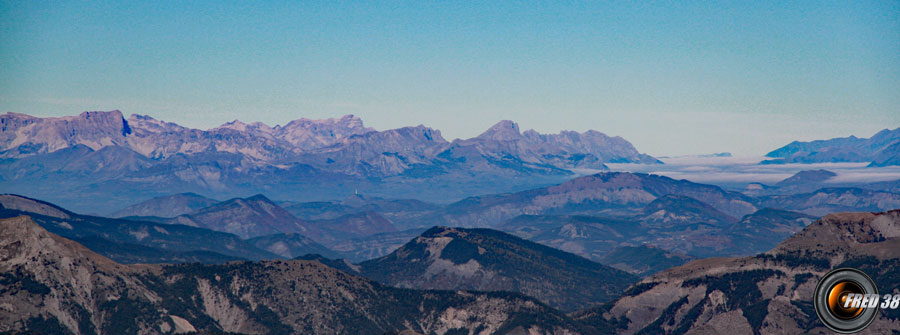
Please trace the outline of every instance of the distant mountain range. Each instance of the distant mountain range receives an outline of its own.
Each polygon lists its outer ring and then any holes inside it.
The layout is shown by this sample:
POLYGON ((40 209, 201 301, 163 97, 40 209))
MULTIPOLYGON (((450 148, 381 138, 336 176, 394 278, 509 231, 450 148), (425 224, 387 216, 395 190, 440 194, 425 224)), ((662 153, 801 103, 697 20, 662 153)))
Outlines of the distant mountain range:
POLYGON ((609 172, 575 178, 562 184, 512 193, 470 197, 449 205, 427 218, 427 222, 448 226, 471 227, 491 227, 520 215, 586 214, 591 215, 601 214, 606 215, 634 214, 640 212, 646 206, 660 197, 668 195, 692 198, 731 216, 738 217, 754 212, 757 208, 754 199, 737 192, 727 191, 715 186, 674 179, 663 176, 639 173, 609 172))
MULTIPOLYGON (((797 212, 769 209, 763 209, 739 219, 727 217, 727 221, 720 221, 721 212, 695 212, 681 203, 670 203, 663 207, 652 206, 654 210, 650 215, 622 216, 617 217, 578 215, 547 215, 533 216, 525 215, 514 218, 500 225, 497 229, 509 232, 517 236, 580 255, 605 264, 613 264, 608 255, 618 249, 637 246, 652 245, 670 253, 691 256, 687 258, 704 257, 750 255, 767 250, 813 221, 814 217, 797 212)), ((634 270, 647 267, 635 273, 651 271, 653 260, 646 263, 635 261, 632 265, 634 270)), ((656 253, 648 253, 646 257, 657 257, 656 253)), ((688 204, 696 203, 696 200, 688 200, 688 204)))
MULTIPOLYGON (((259 240, 269 244, 255 245, 262 250, 279 250, 280 257, 293 258, 307 252, 327 254, 357 262, 384 256, 435 225, 494 228, 598 261, 614 248, 650 244, 668 251, 699 257, 751 254, 764 251, 800 229, 817 216, 836 211, 880 211, 900 207, 900 194, 853 188, 826 188, 807 193, 751 197, 714 186, 646 174, 608 172, 577 178, 558 185, 513 193, 471 197, 445 206, 408 199, 387 199, 356 194, 339 201, 299 202, 278 202, 261 195, 218 202, 198 195, 184 194, 150 199, 116 212, 141 209, 129 214, 152 214, 147 216, 129 216, 124 219, 159 224, 179 224, 234 234, 243 239, 283 234, 299 234, 299 239, 282 240, 285 236, 259 240), (173 218, 158 217, 175 213, 157 210, 163 205, 188 210, 199 203, 210 205, 173 218)), ((801 185, 818 185, 819 178, 798 178, 792 180, 810 179, 811 184, 798 181, 801 185)))
POLYGON ((820 216, 829 213, 848 211, 865 211, 876 212, 900 207, 900 194, 896 193, 857 188, 824 188, 808 193, 762 197, 759 200, 760 204, 767 207, 782 208, 800 211, 812 215, 820 216))
POLYGON ((606 170, 604 163, 621 162, 658 164, 658 160, 638 152, 628 141, 595 131, 540 134, 532 130, 521 132, 514 122, 502 121, 475 138, 446 141, 437 130, 422 126, 377 131, 363 126, 361 119, 350 115, 337 119, 315 120, 299 119, 282 126, 271 127, 261 123, 244 124, 238 120, 209 130, 192 129, 137 114, 125 119, 119 111, 87 112, 74 116, 39 118, 23 114, 9 113, 0 116, 0 185, 9 192, 25 193, 76 208, 88 208, 75 194, 102 194, 111 198, 105 203, 93 203, 90 210, 108 212, 139 199, 182 192, 191 192, 222 198, 230 198, 263 192, 283 198, 298 200, 325 200, 343 197, 357 190, 382 192, 393 197, 416 194, 419 199, 461 198, 468 195, 517 190, 561 180, 573 174, 571 168, 606 170), (426 186, 430 192, 420 192, 426 186))
MULTIPOLYGON (((293 258, 308 253, 317 253, 358 262, 387 255, 433 226, 475 227, 496 229, 597 261, 616 248, 649 244, 667 251, 696 257, 749 255, 766 250, 803 227, 817 216, 836 211, 881 211, 900 207, 900 194, 856 188, 825 188, 806 193, 752 197, 717 187, 662 176, 634 173, 606 172, 573 179, 558 185, 517 192, 472 197, 444 205, 406 199, 387 199, 354 194, 339 201, 279 202, 262 195, 218 201, 193 194, 178 194, 150 199, 114 212, 121 214, 144 214, 116 219, 78 215, 86 221, 110 223, 94 226, 91 231, 122 230, 115 226, 133 222, 165 229, 167 225, 233 234, 231 240, 257 239, 247 246, 258 250, 246 255, 275 254, 284 258, 293 258), (173 218, 167 216, 193 209, 173 218)), ((263 256, 247 256, 236 250, 220 250, 220 246, 205 245, 195 249, 171 249, 175 252, 211 251, 220 254, 208 260, 193 258, 203 262, 220 262, 222 256, 257 259, 263 256)), ((158 247, 134 237, 144 234, 129 229, 127 234, 97 235, 112 242, 169 250, 168 243, 158 247)), ((51 227, 64 220, 48 215, 48 229, 90 246, 89 235, 73 236, 51 227)), ((133 262, 123 255, 104 254, 121 262, 133 262)), ((48 203, 36 209, 38 214, 56 207, 48 203)), ((174 262, 182 257, 167 258, 174 262)))
POLYGON ((765 157, 772 158, 761 163, 765 164, 804 163, 855 162, 865 162, 874 167, 881 166, 900 165, 900 127, 892 130, 885 129, 868 138, 859 138, 854 136, 807 142, 796 141, 768 153, 765 157))

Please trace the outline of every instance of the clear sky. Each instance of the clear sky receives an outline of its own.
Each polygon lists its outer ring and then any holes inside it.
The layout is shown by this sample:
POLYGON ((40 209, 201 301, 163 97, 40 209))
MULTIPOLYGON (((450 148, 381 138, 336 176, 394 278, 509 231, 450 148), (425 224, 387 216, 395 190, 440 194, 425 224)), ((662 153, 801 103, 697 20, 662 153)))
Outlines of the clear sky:
POLYGON ((0 0, 0 112, 18 112, 41 116, 72 115, 82 111, 120 109, 126 114, 143 114, 197 128, 209 128, 234 119, 279 124, 301 117, 321 118, 355 114, 377 129, 423 124, 440 129, 447 139, 474 136, 501 119, 515 119, 523 129, 533 128, 542 132, 594 129, 629 139, 640 151, 659 156, 729 151, 739 155, 759 155, 789 142, 851 135, 868 136, 881 129, 900 127, 900 1, 769 2, 687 3, 570 3, 564 6, 548 2, 407 2, 267 1, 263 6, 252 2, 176 1, 119 2, 15 1, 0 0))

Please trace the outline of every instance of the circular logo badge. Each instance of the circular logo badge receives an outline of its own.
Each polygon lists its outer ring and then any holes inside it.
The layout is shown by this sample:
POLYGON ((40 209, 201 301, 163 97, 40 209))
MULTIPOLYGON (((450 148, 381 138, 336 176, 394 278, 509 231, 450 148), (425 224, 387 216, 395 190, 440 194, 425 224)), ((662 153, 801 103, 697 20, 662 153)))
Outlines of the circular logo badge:
POLYGON ((849 268, 842 268, 830 271, 820 279, 814 293, 814 306, 818 317, 827 328, 839 333, 855 333, 864 329, 876 318, 878 311, 878 292, 873 280, 860 270, 849 268))

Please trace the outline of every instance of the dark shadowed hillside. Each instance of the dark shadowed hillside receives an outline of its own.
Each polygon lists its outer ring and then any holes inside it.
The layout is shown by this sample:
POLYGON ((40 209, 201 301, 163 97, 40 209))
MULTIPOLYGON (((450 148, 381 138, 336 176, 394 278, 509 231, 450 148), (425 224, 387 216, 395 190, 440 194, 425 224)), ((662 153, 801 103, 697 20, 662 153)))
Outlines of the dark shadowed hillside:
POLYGON ((221 202, 194 212, 176 217, 170 222, 219 231, 232 233, 243 238, 247 238, 280 233, 298 233, 308 235, 312 232, 305 222, 295 217, 263 195, 256 195, 248 198, 236 198, 221 202))
POLYGON ((279 258, 274 254, 260 249, 231 234, 187 226, 80 215, 42 201, 14 195, 1 195, 0 200, 0 217, 5 218, 27 215, 50 232, 78 241, 101 254, 122 263, 168 263, 191 262, 216 263, 224 261, 245 259, 254 260, 279 258))
POLYGON ((553 306, 570 310, 599 304, 611 298, 637 278, 632 275, 591 261, 582 257, 521 239, 495 230, 434 227, 387 256, 360 263, 360 274, 386 284, 413 288, 520 292, 537 298, 553 306))

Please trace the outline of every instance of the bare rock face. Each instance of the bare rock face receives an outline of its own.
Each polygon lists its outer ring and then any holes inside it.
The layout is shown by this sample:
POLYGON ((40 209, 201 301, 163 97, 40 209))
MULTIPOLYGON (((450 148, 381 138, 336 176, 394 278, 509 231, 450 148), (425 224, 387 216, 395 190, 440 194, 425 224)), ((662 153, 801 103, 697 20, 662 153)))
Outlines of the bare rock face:
POLYGON ((123 118, 121 112, 116 110, 108 112, 84 112, 79 115, 53 118, 35 118, 21 114, 7 114, 0 116, 0 121, 2 132, 0 136, 0 146, 4 151, 24 145, 27 147, 17 152, 9 152, 8 156, 26 155, 36 153, 47 153, 80 144, 95 150, 108 146, 126 144, 126 138, 132 131, 128 124, 123 118))
POLYGON ((357 134, 343 138, 334 142, 330 145, 313 150, 304 155, 303 160, 321 169, 341 172, 354 175, 376 176, 380 177, 398 175, 418 165, 432 165, 436 155, 447 146, 447 142, 441 137, 440 131, 420 125, 416 127, 407 127, 382 131, 373 131, 362 134, 357 134))
POLYGON ((499 334, 579 334, 579 325, 564 315, 532 299, 516 294, 410 290, 385 287, 311 261, 234 262, 222 265, 191 264, 168 266, 153 265, 127 266, 115 263, 86 249, 78 244, 49 233, 25 216, 0 221, 0 332, 28 332, 60 334, 169 334, 189 331, 258 334, 378 334, 406 332, 429 334, 485 332, 499 334))
POLYGON ((137 296, 152 300, 158 298, 142 286, 134 276, 141 268, 131 268, 119 265, 104 257, 98 255, 76 243, 53 235, 37 225, 27 216, 0 220, 0 270, 4 283, 0 293, 0 305, 5 306, 0 312, 0 331, 32 329, 38 332, 54 333, 58 330, 67 330, 73 333, 88 333, 88 328, 97 329, 105 321, 98 307, 105 301, 118 300, 126 296, 137 296))
POLYGON ((292 121, 285 125, 276 127, 273 131, 274 135, 282 138, 295 146, 305 148, 320 148, 329 146, 354 135, 359 135, 376 131, 372 128, 365 127, 361 119, 353 115, 347 115, 337 119, 312 120, 304 118, 292 121))
MULTIPOLYGON (((292 121, 285 125, 272 127, 258 122, 249 124, 236 120, 206 131, 188 128, 142 115, 133 115, 126 121, 118 110, 109 112, 86 112, 77 116, 38 118, 22 114, 8 113, 0 116, 0 149, 6 157, 23 157, 36 154, 44 154, 81 144, 95 150, 110 146, 120 146, 152 158, 167 158, 177 154, 194 154, 206 151, 238 153, 255 160, 274 163, 297 159, 304 153, 304 160, 318 166, 327 162, 341 168, 365 172, 345 161, 349 158, 364 162, 382 174, 391 175, 401 173, 415 164, 433 164, 438 155, 454 146, 461 147, 475 146, 474 153, 497 160, 509 154, 526 163, 555 165, 560 168, 569 167, 604 168, 602 162, 660 163, 650 156, 639 154, 630 143, 619 137, 610 137, 595 131, 581 133, 566 131, 559 134, 543 135, 531 130, 520 133, 517 123, 503 120, 476 138, 449 143, 442 138, 439 131, 422 126, 379 131, 363 126, 362 120, 352 115, 336 119, 312 120, 304 118, 292 121)), ((473 153, 465 150, 452 150, 444 155, 452 158, 454 153, 473 153)))
MULTIPOLYGON (((900 210, 879 213, 841 213, 829 215, 811 224, 801 232, 786 240, 767 253, 745 258, 715 258, 699 260, 654 275, 633 286, 621 297, 607 308, 583 312, 579 318, 587 322, 604 322, 617 325, 620 333, 629 334, 642 333, 665 334, 747 334, 828 333, 823 325, 819 323, 812 304, 813 291, 819 278, 832 268, 848 266, 858 268, 870 275, 879 287, 879 292, 899 292, 900 286, 895 276, 900 270, 900 210)), ((862 334, 884 334, 900 328, 896 312, 883 312, 862 334)))

